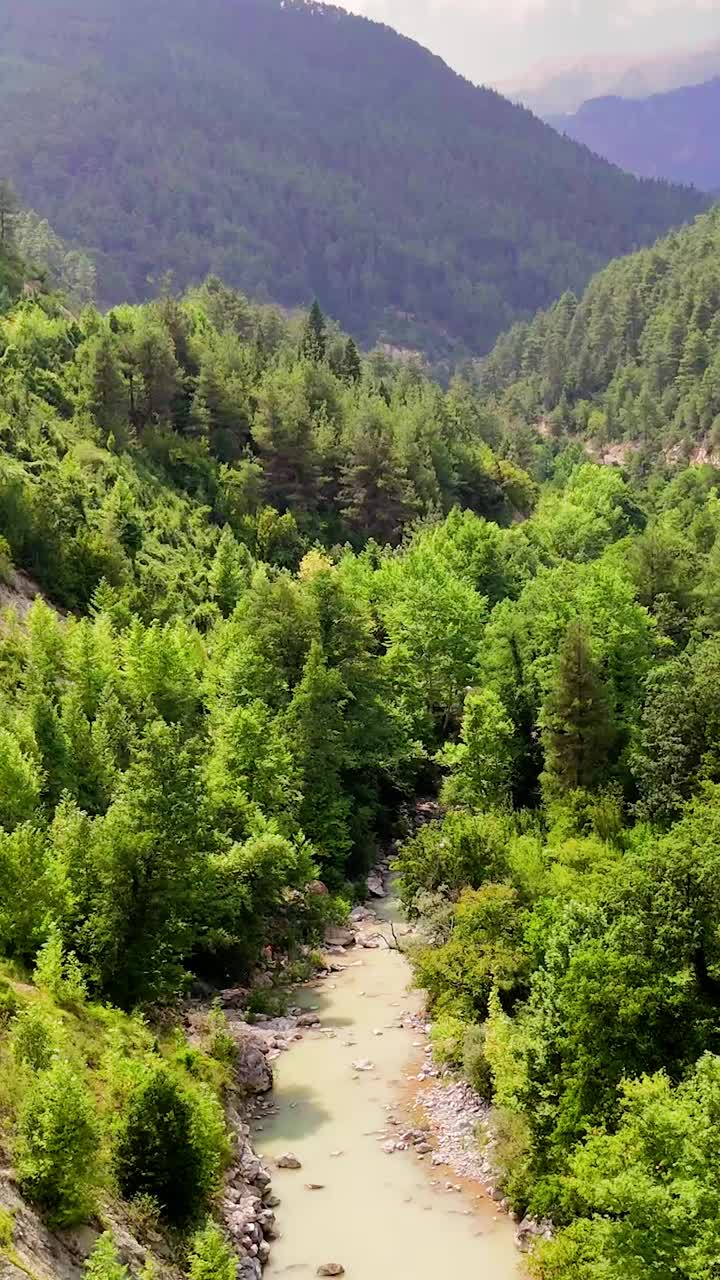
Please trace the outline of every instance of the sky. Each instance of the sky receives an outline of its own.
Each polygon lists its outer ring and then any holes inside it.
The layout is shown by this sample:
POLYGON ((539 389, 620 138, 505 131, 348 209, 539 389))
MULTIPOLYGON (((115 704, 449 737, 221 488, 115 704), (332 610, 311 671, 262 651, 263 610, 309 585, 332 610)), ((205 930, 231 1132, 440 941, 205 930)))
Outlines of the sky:
POLYGON ((441 55, 450 65, 477 83, 509 84, 542 61, 593 54, 657 54, 720 39, 720 0, 581 0, 340 0, 344 7, 390 25, 441 55))

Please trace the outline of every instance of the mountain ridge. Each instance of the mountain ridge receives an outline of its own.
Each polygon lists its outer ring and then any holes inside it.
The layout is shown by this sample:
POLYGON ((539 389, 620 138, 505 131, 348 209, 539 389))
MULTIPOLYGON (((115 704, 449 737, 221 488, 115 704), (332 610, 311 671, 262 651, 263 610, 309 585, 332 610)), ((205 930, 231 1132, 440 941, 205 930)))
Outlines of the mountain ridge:
POLYGON ((720 117, 720 70, 718 75, 700 85, 685 87, 639 99, 610 96, 592 99, 582 105, 574 115, 556 117, 550 121, 557 129, 623 168, 642 177, 662 178, 711 191, 720 190, 720 149, 712 124, 720 117))
POLYGON ((156 4, 149 13, 135 0, 119 11, 109 0, 76 0, 71 10, 57 0, 8 0, 2 24, 0 171, 15 179, 24 201, 46 216, 62 237, 96 252, 103 302, 142 299, 151 291, 147 278, 172 270, 181 289, 212 271, 248 293, 293 306, 318 296, 324 308, 369 346, 379 338, 442 355, 485 351, 512 319, 532 314, 567 288, 579 289, 598 266, 683 222, 706 206, 702 196, 663 185, 639 184, 489 90, 477 88, 451 71, 440 58, 383 25, 314 3, 210 0, 200 15, 190 0, 156 4))

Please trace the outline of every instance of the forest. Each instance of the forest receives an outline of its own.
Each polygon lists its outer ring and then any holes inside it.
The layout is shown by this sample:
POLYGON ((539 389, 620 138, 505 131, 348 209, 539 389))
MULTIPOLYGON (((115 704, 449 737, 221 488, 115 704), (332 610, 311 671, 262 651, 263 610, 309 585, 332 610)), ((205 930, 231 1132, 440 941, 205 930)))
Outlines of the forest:
POLYGON ((199 10, 195 0, 129 0, 121 6, 114 0, 4 0, 0 19, 2 135, 0 139, 0 173, 12 176, 23 199, 75 248, 92 252, 104 304, 145 300, 169 269, 181 290, 211 273, 252 295, 291 306, 307 306, 313 297, 365 346, 380 340, 422 351, 447 367, 464 354, 487 353, 500 331, 553 302, 566 288, 580 292, 596 269, 696 216, 710 200, 696 191, 627 175, 488 89, 473 87, 425 49, 384 26, 310 0, 208 0, 199 10))
POLYGON ((517 325, 504 335, 481 366, 480 385, 486 399, 554 434, 581 437, 600 449, 612 441, 625 441, 637 455, 638 465, 672 448, 687 460, 702 446, 709 456, 720 441, 720 211, 716 209, 648 249, 613 263, 597 275, 579 299, 568 292, 530 323, 517 325))
MULTIPOLYGON (((717 1132, 720 1097, 720 758, 718 752, 720 469, 655 450, 624 469, 597 464, 574 431, 534 429, 535 413, 575 405, 569 383, 553 405, 540 336, 567 311, 574 343, 594 360, 600 316, 616 321, 630 296, 638 318, 633 386, 649 376, 652 334, 670 333, 684 316, 675 378, 663 368, 657 437, 663 443, 680 408, 705 396, 708 362, 685 358, 693 336, 717 332, 716 215, 600 275, 580 304, 567 300, 443 389, 417 363, 361 350, 318 306, 291 314, 256 303, 212 277, 178 297, 166 279, 147 305, 74 306, 12 244, 18 215, 0 198, 7 215, 0 261, 0 592, 7 603, 0 632, 0 1145, 12 1152, 24 1194, 61 1227, 87 1221, 103 1198, 122 1196, 175 1232, 192 1280, 223 1280, 235 1273, 211 1219, 229 1146, 220 1104, 230 1069, 221 1016, 203 1047, 189 1048, 170 1015, 193 984, 248 980, 271 955, 288 958, 299 975, 327 925, 345 918, 383 839, 401 837, 397 863, 403 900, 424 939, 413 954, 417 983, 430 993, 437 1060, 463 1072, 492 1104, 503 1191, 516 1211, 552 1220, 556 1235, 532 1254, 539 1280, 708 1280, 718 1258, 717 1132), (442 815, 413 835, 396 822, 405 805, 438 788, 442 815), (541 353, 523 381, 514 383, 512 360, 522 349, 541 353)), ((616 367, 588 396, 596 414, 630 365, 618 339, 616 367)), ((119 1280, 112 1242, 103 1236, 91 1263, 92 1280, 119 1280)))

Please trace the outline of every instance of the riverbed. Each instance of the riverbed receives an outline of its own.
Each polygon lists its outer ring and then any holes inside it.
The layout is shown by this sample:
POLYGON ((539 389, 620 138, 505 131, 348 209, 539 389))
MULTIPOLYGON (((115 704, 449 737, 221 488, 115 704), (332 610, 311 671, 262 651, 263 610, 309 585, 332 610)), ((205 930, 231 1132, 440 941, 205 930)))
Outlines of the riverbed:
POLYGON ((479 1188, 462 1186, 448 1169, 432 1167, 429 1154, 422 1159, 412 1150, 385 1153, 382 1142, 403 1132, 388 1125, 388 1117, 400 1118, 411 1094, 408 1078, 418 1072, 423 1052, 417 1032, 402 1024, 403 1013, 421 1010, 418 994, 409 992, 410 969, 401 953, 384 947, 376 950, 352 949, 339 958, 344 970, 303 993, 305 1006, 317 1010, 323 1029, 305 1032, 302 1039, 276 1063, 275 1115, 262 1117, 253 1136, 256 1149, 273 1169, 274 1189, 281 1201, 276 1211, 280 1236, 273 1244, 266 1279, 315 1276, 320 1265, 339 1263, 350 1280, 442 1280, 447 1276, 477 1280, 520 1280, 524 1273, 514 1242, 513 1224, 479 1188), (300 1170, 274 1170, 276 1158, 290 1152, 302 1162, 300 1170), (360 1070, 353 1063, 372 1063, 372 1069, 360 1070))

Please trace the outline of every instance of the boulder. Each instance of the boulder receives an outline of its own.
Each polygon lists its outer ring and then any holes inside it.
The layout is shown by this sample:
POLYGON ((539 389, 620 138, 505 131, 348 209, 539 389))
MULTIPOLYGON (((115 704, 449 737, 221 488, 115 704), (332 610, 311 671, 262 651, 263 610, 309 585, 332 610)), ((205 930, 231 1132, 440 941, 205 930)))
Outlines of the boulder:
POLYGON ((329 894, 329 891, 325 884, 319 880, 315 880, 308 883, 306 887, 308 893, 312 896, 325 896, 329 894))
POLYGON ((276 1159, 275 1164, 278 1169, 291 1170, 298 1170, 302 1168, 302 1164, 298 1157, 291 1153, 285 1153, 276 1159))
POLYGON ((356 940, 354 932, 350 929, 338 926, 328 926, 325 932, 325 944, 332 946, 348 947, 354 945, 356 940))
POLYGON ((384 898, 386 893, 383 876, 379 871, 373 871, 368 875, 367 882, 367 891, 371 897, 380 898, 384 898))
POLYGON ((337 1277, 345 1274, 345 1269, 341 1264, 332 1262, 318 1266, 317 1275, 321 1277, 337 1277))
POLYGON ((248 1093, 256 1095, 269 1092, 273 1086, 273 1076, 272 1069, 258 1040, 255 1036, 248 1034, 238 1037, 237 1042, 238 1047, 236 1060, 234 1066, 236 1081, 240 1088, 248 1093))

